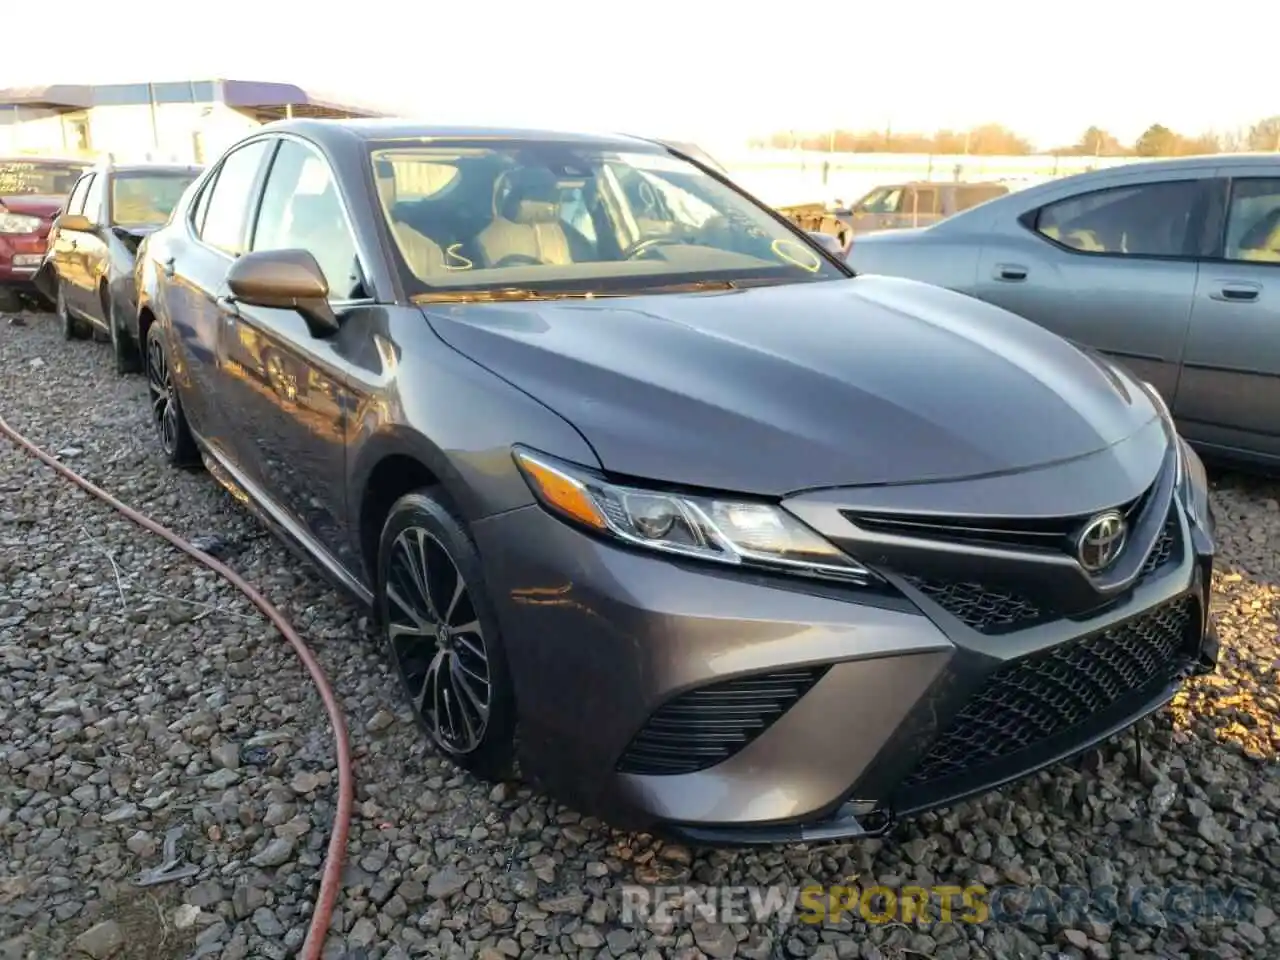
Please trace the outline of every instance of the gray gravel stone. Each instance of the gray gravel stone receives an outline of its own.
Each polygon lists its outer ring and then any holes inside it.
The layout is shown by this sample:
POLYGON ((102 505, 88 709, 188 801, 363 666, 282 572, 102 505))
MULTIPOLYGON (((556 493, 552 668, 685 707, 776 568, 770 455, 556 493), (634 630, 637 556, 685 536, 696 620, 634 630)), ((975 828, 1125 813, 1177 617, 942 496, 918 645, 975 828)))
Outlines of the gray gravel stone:
MULTIPOLYGON (((1218 673, 1191 681, 1171 706, 1140 725, 1142 761, 1135 765, 1133 732, 1012 787, 901 824, 884 840, 741 850, 702 850, 608 829, 517 783, 481 784, 434 754, 414 723, 367 620, 310 567, 297 561, 203 473, 168 470, 151 440, 143 379, 115 377, 104 345, 63 341, 50 317, 32 317, 27 327, 0 326, 0 415, 50 451, 76 451, 74 469, 185 535, 202 537, 285 613, 312 645, 348 714, 357 773, 356 808, 338 908, 324 955, 332 960, 583 958, 834 957, 872 960, 1009 958, 1280 957, 1280 697, 1275 686, 1280 664, 1280 483, 1229 475, 1218 476, 1213 494, 1221 556, 1213 593, 1223 650, 1218 673), (792 922, 707 922, 677 911, 667 923, 622 923, 621 884, 852 884, 1029 884, 1046 888, 1237 887, 1253 893, 1256 903, 1221 921, 1169 916, 1152 923, 1091 917, 1068 923, 1032 918, 1021 924, 869 924, 853 916, 827 928, 792 922)), ((298 952, 306 932, 336 801, 336 769, 325 712, 296 657, 246 600, 215 576, 69 486, 0 439, 0 782, 0 958, 274 958, 298 952), (200 869, 196 877, 138 892, 131 880, 161 862, 164 836, 181 825, 180 859, 200 869)))
POLYGON ((291 859, 294 853, 295 843, 291 837, 277 837, 269 842, 260 852, 251 857, 250 862, 256 866, 263 867, 274 867, 279 866, 291 859))
POLYGON ((72 950, 97 960, 106 960, 121 953, 125 945, 123 932, 114 920, 108 920, 96 924, 75 938, 71 945, 72 950))

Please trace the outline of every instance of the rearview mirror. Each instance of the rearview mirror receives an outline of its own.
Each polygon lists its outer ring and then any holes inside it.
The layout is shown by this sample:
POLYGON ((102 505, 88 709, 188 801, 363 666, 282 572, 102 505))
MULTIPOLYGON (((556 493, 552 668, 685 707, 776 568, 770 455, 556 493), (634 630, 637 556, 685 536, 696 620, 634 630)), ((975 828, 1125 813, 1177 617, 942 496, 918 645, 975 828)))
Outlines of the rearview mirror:
POLYGON ((295 310, 303 316, 315 337, 334 333, 340 325, 328 301, 328 284, 317 262, 310 252, 300 249, 246 252, 234 262, 227 274, 227 285, 236 300, 254 306, 295 310))
POLYGON ((83 232, 93 230, 93 223, 84 214, 64 214, 58 219, 57 224, 60 230, 75 231, 79 231, 83 232))

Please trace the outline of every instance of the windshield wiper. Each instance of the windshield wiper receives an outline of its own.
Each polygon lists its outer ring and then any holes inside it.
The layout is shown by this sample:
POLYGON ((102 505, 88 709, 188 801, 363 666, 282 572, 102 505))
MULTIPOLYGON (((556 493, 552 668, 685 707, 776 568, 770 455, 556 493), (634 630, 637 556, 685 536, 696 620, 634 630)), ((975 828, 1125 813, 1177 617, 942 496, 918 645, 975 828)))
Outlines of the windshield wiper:
POLYGON ((411 299, 415 303, 488 302, 510 302, 579 299, 587 300, 633 296, 655 293, 673 293, 736 289, 737 285, 734 281, 705 279, 700 280, 616 290, 601 291, 593 290, 563 290, 510 287, 474 290, 435 290, 416 295, 411 299))

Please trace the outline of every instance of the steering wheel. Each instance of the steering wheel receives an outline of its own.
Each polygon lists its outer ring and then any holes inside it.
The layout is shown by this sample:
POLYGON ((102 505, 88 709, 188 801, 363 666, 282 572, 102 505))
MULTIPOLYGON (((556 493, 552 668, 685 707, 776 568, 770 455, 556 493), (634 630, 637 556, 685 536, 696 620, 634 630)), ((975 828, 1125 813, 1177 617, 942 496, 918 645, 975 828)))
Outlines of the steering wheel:
POLYGON ((498 268, 520 266, 542 266, 544 262, 530 255, 522 254, 509 254, 493 264, 493 268, 498 268))
POLYGON ((624 260, 636 259, 659 246, 666 245, 685 245, 686 241, 679 237, 662 235, 656 236, 643 237, 633 243, 624 250, 621 255, 624 260))

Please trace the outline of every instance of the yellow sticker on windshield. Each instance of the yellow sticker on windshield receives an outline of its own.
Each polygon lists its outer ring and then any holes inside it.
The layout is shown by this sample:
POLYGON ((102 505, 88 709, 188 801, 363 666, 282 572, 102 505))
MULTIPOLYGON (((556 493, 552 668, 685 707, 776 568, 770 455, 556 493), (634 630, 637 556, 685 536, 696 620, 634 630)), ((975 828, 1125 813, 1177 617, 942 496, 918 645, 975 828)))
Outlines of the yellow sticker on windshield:
POLYGON ((774 254, 781 259, 810 273, 815 273, 821 268, 821 261, 815 253, 798 242, 787 238, 780 238, 772 242, 771 248, 774 254))

